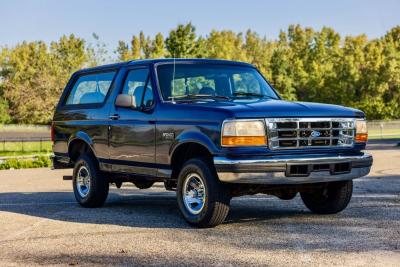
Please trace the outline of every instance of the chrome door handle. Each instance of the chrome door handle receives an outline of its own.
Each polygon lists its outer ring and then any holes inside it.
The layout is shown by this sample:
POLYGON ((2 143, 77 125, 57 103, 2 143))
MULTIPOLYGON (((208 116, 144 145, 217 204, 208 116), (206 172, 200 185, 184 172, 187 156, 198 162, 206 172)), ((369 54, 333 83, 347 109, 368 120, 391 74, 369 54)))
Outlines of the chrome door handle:
POLYGON ((113 114, 115 115, 111 115, 108 117, 112 120, 117 120, 121 117, 117 114, 113 114))

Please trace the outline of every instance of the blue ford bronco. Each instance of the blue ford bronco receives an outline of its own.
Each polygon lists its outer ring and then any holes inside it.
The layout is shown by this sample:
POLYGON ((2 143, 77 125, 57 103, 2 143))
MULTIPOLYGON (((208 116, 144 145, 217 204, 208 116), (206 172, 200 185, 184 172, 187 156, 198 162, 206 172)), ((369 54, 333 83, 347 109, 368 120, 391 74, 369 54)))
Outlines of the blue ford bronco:
POLYGON ((231 197, 260 193, 274 195, 283 200, 293 199, 299 193, 306 207, 314 213, 329 214, 340 212, 348 205, 352 195, 353 186, 352 179, 368 175, 372 164, 372 156, 363 152, 368 136, 365 117, 363 111, 336 105, 284 101, 254 66, 246 63, 220 60, 190 59, 158 59, 133 61, 80 70, 72 75, 56 108, 52 125, 53 152, 53 165, 55 169, 73 167, 72 181, 74 194, 78 203, 85 207, 99 207, 106 201, 110 183, 120 188, 123 183, 129 182, 141 189, 149 188, 156 182, 163 182, 166 189, 176 191, 178 205, 183 218, 191 224, 200 227, 211 227, 222 223, 228 214, 231 197))

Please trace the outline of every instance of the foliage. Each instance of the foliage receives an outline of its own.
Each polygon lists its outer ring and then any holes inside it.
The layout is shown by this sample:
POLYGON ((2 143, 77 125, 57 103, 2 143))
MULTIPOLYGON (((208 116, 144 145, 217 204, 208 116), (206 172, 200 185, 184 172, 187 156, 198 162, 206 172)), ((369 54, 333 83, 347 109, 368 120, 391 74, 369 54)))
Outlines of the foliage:
POLYGON ((43 156, 43 155, 33 159, 8 159, 1 163, 0 164, 0 170, 13 169, 34 168, 46 167, 50 167, 51 165, 51 161, 48 156, 43 156))
POLYGON ((169 57, 181 58, 185 58, 196 57, 198 54, 198 43, 196 39, 195 27, 190 23, 185 25, 181 24, 175 29, 170 31, 169 35, 166 39, 165 42, 169 57))
POLYGON ((9 106, 7 100, 3 99, 5 98, 0 98, 0 124, 2 124, 9 123, 11 120, 11 118, 9 114, 9 106))
MULTIPOLYGON (((244 61, 254 64, 286 100, 312 101, 345 105, 364 110, 369 119, 400 119, 400 26, 394 27, 380 38, 368 39, 366 35, 352 36, 341 36, 331 28, 325 27, 318 31, 311 28, 304 28, 299 25, 290 25, 286 31, 281 31, 278 40, 269 40, 250 30, 243 33, 236 33, 230 30, 212 31, 206 36, 197 36, 195 27, 190 23, 177 25, 165 38, 160 32, 153 37, 141 32, 137 35, 133 35, 130 42, 120 41, 115 51, 119 62, 138 59, 172 57, 193 58, 215 58, 244 61)), ((101 43, 98 36, 94 35, 95 45, 87 45, 84 40, 71 35, 61 37, 59 41, 47 45, 41 41, 19 44, 11 48, 3 48, 0 53, 0 122, 31 123, 48 124, 60 94, 71 73, 80 68, 104 63, 109 60, 105 45, 101 43)))
MULTIPOLYGON (((399 26, 392 29, 382 38, 369 40, 365 35, 342 37, 331 28, 325 27, 318 31, 296 25, 289 26, 287 31, 281 31, 278 41, 271 41, 250 30, 243 34, 225 30, 219 31, 214 30, 204 38, 197 36, 193 25, 189 23, 185 25, 178 25, 163 42, 158 35, 157 40, 161 47, 164 43, 165 48, 156 53, 146 53, 146 45, 156 42, 149 37, 144 38, 144 33, 132 39, 132 49, 136 45, 135 51, 139 51, 136 56, 129 58, 190 57, 216 58, 251 62, 256 66, 268 79, 284 98, 290 100, 311 101, 345 105, 361 109, 366 112, 368 119, 389 119, 400 118, 400 82, 400 53, 399 48, 400 30, 399 26)), ((121 59, 127 59, 124 53, 119 53, 121 59)), ((124 51, 129 51, 126 45, 124 51)))
POLYGON ((88 46, 88 55, 90 59, 89 65, 92 66, 103 65, 111 61, 112 60, 108 52, 107 45, 103 42, 100 39, 99 35, 95 34, 97 33, 92 33, 92 36, 94 40, 94 44, 90 43, 88 46))
POLYGON ((13 122, 22 123, 34 123, 43 124, 47 123, 51 120, 54 108, 64 87, 70 76, 73 72, 83 67, 89 60, 89 53, 83 40, 71 35, 61 37, 58 42, 52 42, 49 47, 43 41, 32 42, 28 43, 24 42, 11 49, 3 49, 4 54, 0 72, 2 93, 8 102, 10 115, 13 122))

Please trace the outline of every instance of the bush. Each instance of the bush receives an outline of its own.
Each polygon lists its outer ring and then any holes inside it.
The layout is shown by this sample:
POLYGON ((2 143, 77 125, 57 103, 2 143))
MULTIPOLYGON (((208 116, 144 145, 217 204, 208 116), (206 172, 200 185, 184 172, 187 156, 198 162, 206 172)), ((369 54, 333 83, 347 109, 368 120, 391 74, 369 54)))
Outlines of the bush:
POLYGON ((50 167, 51 165, 51 161, 49 157, 47 156, 38 156, 37 158, 33 159, 8 159, 4 161, 4 162, 0 164, 0 170, 13 169, 35 168, 46 167, 50 167))

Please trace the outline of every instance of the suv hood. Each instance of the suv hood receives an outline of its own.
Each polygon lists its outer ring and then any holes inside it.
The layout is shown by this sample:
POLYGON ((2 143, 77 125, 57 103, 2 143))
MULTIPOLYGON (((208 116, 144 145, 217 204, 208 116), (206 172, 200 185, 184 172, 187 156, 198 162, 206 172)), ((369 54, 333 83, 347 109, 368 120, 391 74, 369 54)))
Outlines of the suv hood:
POLYGON ((233 113, 232 115, 236 118, 247 118, 270 117, 359 117, 361 118, 365 116, 363 112, 359 110, 338 105, 326 104, 307 102, 295 102, 280 100, 267 100, 263 99, 252 102, 239 100, 233 101, 193 102, 189 104, 194 106, 227 111, 233 113))

